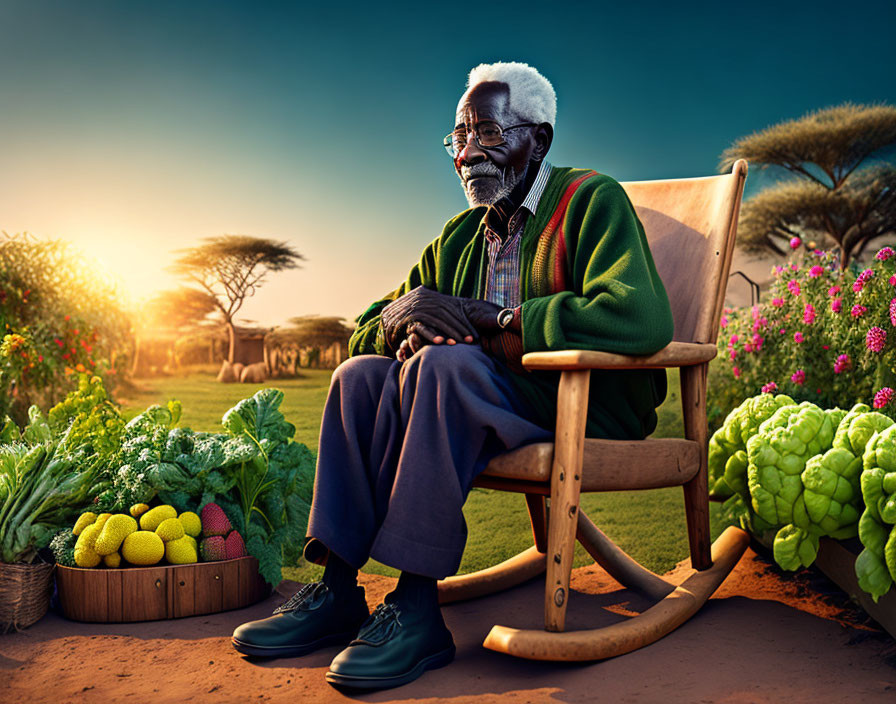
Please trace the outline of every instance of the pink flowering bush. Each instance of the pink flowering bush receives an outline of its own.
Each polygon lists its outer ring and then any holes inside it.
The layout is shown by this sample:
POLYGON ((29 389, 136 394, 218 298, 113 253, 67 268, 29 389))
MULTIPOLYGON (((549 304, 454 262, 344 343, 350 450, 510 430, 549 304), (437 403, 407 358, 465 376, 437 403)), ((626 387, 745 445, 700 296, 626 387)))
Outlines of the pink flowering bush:
POLYGON ((841 273, 837 256, 833 252, 817 251, 800 266, 793 263, 773 267, 774 281, 758 305, 739 309, 725 308, 725 334, 719 336, 720 356, 713 362, 709 388, 710 429, 720 426, 728 412, 745 399, 760 393, 784 393, 798 401, 809 400, 823 407, 851 408, 857 402, 865 403, 896 419, 896 265, 896 248, 883 246, 864 270, 856 265, 841 273))

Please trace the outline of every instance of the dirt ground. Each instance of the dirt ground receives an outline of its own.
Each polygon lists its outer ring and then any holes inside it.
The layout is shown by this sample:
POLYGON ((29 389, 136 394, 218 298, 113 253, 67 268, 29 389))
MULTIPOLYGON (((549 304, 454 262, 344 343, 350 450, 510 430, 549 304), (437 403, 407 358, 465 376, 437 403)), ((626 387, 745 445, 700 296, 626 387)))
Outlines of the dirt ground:
MULTIPOLYGON (((519 660, 484 649, 481 643, 493 623, 531 628, 540 627, 543 584, 535 580, 503 594, 443 607, 458 649, 455 662, 399 689, 349 696, 330 687, 323 678, 337 647, 299 658, 264 661, 243 657, 230 646, 229 635, 242 621, 265 617, 284 597, 279 595, 244 610, 188 619, 132 624, 89 624, 70 622, 54 612, 26 631, 0 637, 0 701, 36 703, 145 701, 157 704, 172 702, 333 702, 354 699, 373 702, 674 702, 703 703, 896 702, 896 643, 822 575, 811 570, 786 576, 750 549, 710 602, 689 622, 659 642, 625 656, 584 664, 559 664, 519 660)), ((643 598, 622 589, 595 565, 574 570, 567 628, 593 627, 618 621, 649 605, 643 598)), ((393 586, 393 579, 362 574, 371 608, 393 586)), ((298 585, 283 583, 281 591, 294 591, 298 585)))

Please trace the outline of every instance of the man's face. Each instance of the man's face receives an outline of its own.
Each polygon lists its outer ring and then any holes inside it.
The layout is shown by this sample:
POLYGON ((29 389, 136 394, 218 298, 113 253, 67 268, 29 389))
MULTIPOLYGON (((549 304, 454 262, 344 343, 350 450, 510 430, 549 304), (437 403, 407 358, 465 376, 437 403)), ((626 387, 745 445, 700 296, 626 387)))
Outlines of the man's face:
POLYGON ((509 89, 506 84, 498 82, 485 82, 477 85, 462 97, 457 109, 455 130, 465 128, 468 135, 466 147, 455 157, 455 167, 471 206, 490 205, 507 196, 524 177, 535 145, 531 137, 531 128, 517 128, 504 134, 505 145, 482 150, 469 133, 482 123, 493 122, 504 128, 523 121, 515 117, 509 107, 509 89))

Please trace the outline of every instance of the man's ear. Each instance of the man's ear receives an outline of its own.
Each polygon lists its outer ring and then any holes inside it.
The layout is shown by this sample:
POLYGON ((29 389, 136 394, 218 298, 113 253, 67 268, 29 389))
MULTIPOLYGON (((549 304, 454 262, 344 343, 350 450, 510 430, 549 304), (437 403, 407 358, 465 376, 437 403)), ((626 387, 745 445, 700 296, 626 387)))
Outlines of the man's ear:
POLYGON ((536 145, 531 156, 532 160, 540 162, 543 161, 550 148, 553 138, 553 127, 548 123, 540 123, 537 127, 534 133, 534 137, 536 145))

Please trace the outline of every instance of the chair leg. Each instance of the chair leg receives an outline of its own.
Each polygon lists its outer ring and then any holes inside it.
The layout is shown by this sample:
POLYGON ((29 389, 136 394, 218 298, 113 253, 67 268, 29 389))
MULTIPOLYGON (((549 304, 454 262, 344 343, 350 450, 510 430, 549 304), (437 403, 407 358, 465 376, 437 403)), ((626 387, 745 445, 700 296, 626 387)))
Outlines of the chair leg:
POLYGON ((545 500, 545 496, 538 494, 530 494, 525 494, 533 535, 534 544, 539 553, 545 553, 547 550, 547 513, 545 500))
POLYGON ((562 373, 558 391, 558 403, 554 455, 551 478, 551 495, 545 594, 545 630, 550 631, 564 631, 570 578, 574 554, 581 476, 590 370, 567 371, 562 373))
POLYGON ((708 364, 681 367, 681 383, 683 416, 686 438, 696 441, 700 457, 699 470, 693 478, 683 485, 692 567, 698 570, 705 570, 711 568, 708 490, 708 429, 706 417, 706 384, 708 364))

